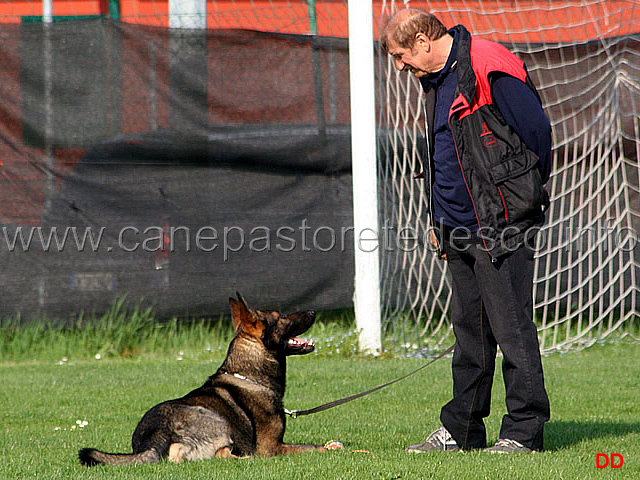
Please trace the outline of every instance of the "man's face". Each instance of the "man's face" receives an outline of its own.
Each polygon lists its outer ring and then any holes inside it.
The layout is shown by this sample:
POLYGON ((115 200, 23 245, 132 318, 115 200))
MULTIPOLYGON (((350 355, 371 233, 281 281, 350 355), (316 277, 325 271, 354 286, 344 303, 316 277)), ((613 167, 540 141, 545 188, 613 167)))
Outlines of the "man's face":
POLYGON ((404 48, 399 46, 390 39, 388 46, 388 53, 393 56, 397 70, 412 72, 416 77, 422 77, 432 73, 433 70, 431 50, 425 38, 417 38, 412 48, 404 48))

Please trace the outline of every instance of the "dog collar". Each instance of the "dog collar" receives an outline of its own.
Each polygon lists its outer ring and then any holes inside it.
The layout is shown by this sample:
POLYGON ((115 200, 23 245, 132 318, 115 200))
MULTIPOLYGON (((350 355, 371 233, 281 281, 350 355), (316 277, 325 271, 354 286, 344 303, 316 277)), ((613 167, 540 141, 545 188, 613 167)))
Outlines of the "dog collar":
POLYGON ((226 375, 230 375, 241 380, 248 381, 246 382, 252 383, 256 385, 260 385, 259 383, 243 375, 236 373, 225 372, 221 372, 226 375))

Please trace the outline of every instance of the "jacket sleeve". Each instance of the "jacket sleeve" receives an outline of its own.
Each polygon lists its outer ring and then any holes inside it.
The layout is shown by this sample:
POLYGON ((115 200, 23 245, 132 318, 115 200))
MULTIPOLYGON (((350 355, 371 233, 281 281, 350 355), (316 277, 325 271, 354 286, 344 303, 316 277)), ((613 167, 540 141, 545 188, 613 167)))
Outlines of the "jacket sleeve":
POLYGON ((551 170, 551 127, 550 122, 534 92, 523 82, 507 74, 499 74, 492 77, 492 94, 494 102, 506 121, 518 134, 529 148, 537 154, 540 162, 539 167, 543 183, 548 181, 551 170))

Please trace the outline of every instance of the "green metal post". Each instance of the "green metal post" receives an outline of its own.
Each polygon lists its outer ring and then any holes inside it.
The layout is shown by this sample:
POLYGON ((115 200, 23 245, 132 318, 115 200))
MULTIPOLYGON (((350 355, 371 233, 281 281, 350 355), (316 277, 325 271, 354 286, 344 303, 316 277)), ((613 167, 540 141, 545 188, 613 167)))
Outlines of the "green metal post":
POLYGON ((314 35, 318 35, 317 21, 316 8, 316 4, 315 0, 307 0, 308 5, 308 9, 309 23, 310 34, 314 35))
POLYGON ((109 18, 116 20, 120 20, 120 1, 118 0, 109 0, 108 10, 108 14, 109 18))

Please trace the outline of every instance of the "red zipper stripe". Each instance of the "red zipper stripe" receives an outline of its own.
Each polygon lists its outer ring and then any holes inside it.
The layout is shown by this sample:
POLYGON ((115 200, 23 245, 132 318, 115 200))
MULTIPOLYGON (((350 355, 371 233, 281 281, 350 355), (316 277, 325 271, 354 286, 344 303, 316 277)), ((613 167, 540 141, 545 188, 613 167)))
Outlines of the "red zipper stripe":
POLYGON ((504 211, 504 216, 507 223, 508 223, 509 219, 508 218, 508 213, 506 203, 502 192, 500 187, 497 187, 503 205, 504 211))
POLYGON ((492 262, 498 261, 489 250, 485 237, 482 231, 482 226, 480 222, 476 205, 465 176, 461 161, 457 142, 451 126, 451 121, 453 114, 466 109, 466 112, 461 113, 459 118, 461 118, 472 113, 471 108, 462 94, 460 94, 453 103, 449 113, 448 121, 450 130, 454 141, 454 146, 458 162, 466 188, 469 194, 472 204, 477 223, 479 227, 479 234, 482 240, 484 246, 491 259, 492 262))

